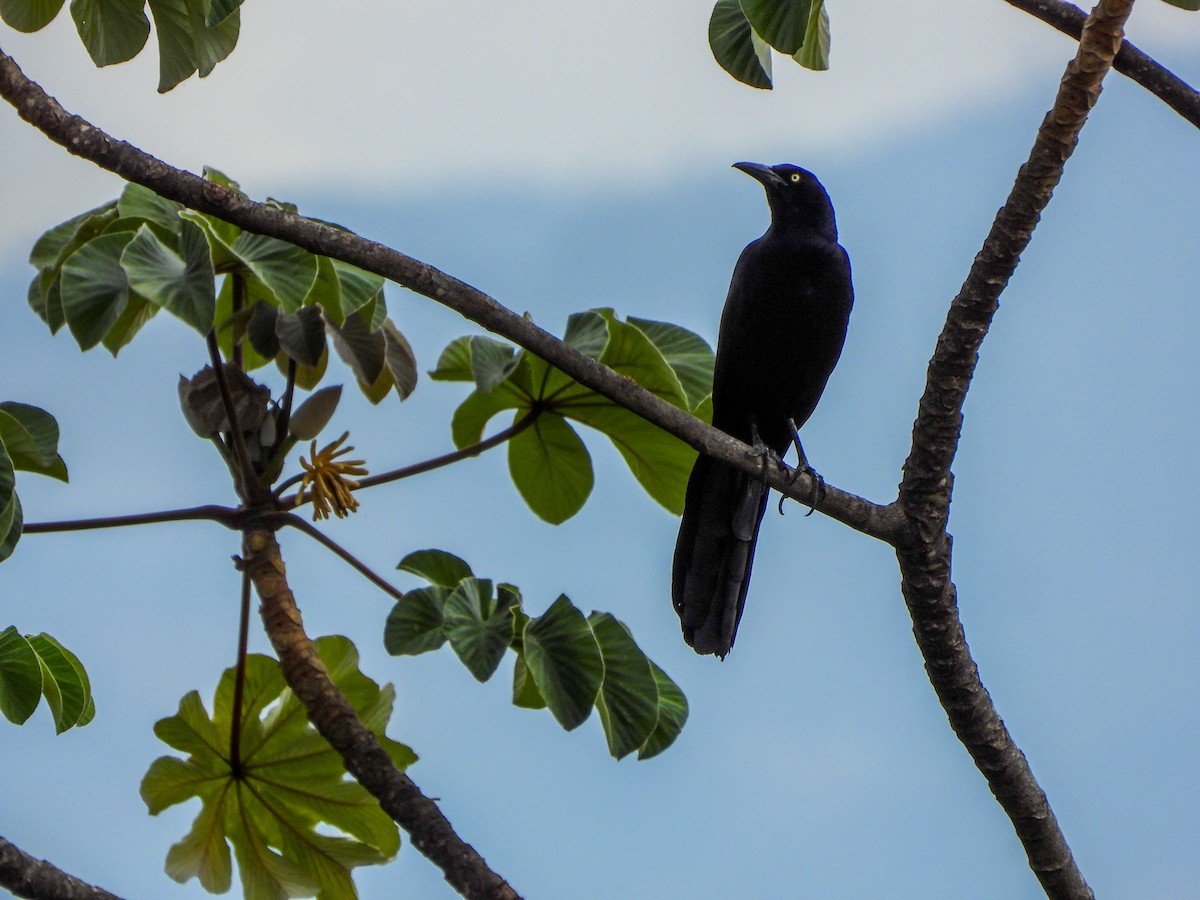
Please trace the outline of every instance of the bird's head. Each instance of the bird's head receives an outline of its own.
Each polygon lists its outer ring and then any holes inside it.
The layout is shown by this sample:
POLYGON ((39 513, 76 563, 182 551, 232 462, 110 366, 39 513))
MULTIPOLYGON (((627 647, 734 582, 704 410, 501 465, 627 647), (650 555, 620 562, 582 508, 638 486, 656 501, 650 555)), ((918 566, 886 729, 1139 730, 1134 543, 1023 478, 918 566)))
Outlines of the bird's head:
POLYGON ((805 169, 789 164, 770 166, 758 163, 738 162, 733 167, 753 177, 764 186, 771 212, 773 226, 778 228, 798 226, 813 229, 834 241, 837 237, 834 211, 827 192, 815 176, 805 169))

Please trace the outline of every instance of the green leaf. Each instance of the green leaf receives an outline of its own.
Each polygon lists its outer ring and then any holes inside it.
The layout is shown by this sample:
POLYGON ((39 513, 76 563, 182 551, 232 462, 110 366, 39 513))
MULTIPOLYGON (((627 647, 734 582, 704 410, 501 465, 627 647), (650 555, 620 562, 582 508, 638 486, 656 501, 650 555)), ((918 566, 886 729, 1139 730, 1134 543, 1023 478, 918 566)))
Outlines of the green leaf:
MULTIPOLYGON (((33 472, 55 478, 64 482, 68 480, 65 464, 58 452, 59 431, 57 423, 52 415, 38 407, 12 401, 0 402, 0 440, 14 469, 33 472)), ((4 502, 4 492, 0 489, 0 503, 4 502)))
POLYGON ((492 598, 492 585, 490 581, 469 577, 461 580, 456 588, 447 596, 444 609, 444 632, 454 651, 473 676, 480 682, 487 681, 495 672, 512 640, 514 620, 512 613, 513 601, 510 595, 498 602, 492 598))
POLYGON ((317 258, 292 244, 270 237, 243 231, 234 241, 231 250, 266 287, 285 313, 294 313, 301 309, 309 292, 317 278, 317 258))
POLYGON ((144 10, 146 0, 72 0, 70 10, 80 37, 95 66, 101 67, 130 60, 140 52, 146 43, 151 28, 144 10))
POLYGON ((770 48, 755 32, 743 11, 739 0, 718 0, 710 18, 708 35, 710 48, 718 64, 737 80, 752 87, 769 90, 772 86, 770 48))
POLYGON ((0 562, 11 556, 23 532, 23 511, 18 495, 12 492, 6 505, 0 509, 0 562))
MULTIPOLYGON (((141 794, 152 814, 194 797, 202 802, 200 813, 187 837, 170 849, 167 872, 179 882, 196 876, 210 891, 226 888, 231 876, 227 849, 232 845, 245 897, 279 897, 316 894, 329 898, 355 896, 349 870, 358 865, 382 863, 394 855, 399 845, 398 829, 370 794, 356 782, 348 780, 339 754, 309 725, 301 702, 285 688, 275 660, 256 654, 246 658, 245 700, 241 709, 241 773, 235 777, 228 760, 233 717, 234 671, 227 670, 218 686, 210 719, 195 692, 184 698, 178 715, 159 722, 155 732, 190 754, 186 760, 167 756, 155 761, 142 782, 141 794), (330 836, 321 823, 342 833, 330 836)), ((331 678, 401 768, 416 759, 412 751, 382 734, 394 704, 394 689, 381 687, 358 670, 358 653, 346 638, 320 638, 315 644, 331 678)))
POLYGON ((394 606, 387 619, 384 632, 384 647, 390 655, 417 655, 438 649, 446 642, 443 611, 449 588, 430 586, 409 591, 394 606))
POLYGON ((655 730, 640 749, 638 755, 639 760, 649 759, 667 749, 677 738, 688 718, 688 705, 684 694, 662 669, 651 661, 650 666, 657 683, 658 693, 658 717, 655 730))
POLYGON ((214 287, 215 276, 206 240, 200 228, 191 222, 180 220, 181 230, 178 248, 166 245, 148 226, 142 226, 122 253, 121 263, 127 274, 132 288, 155 304, 174 314, 201 333, 206 334, 213 327, 216 303, 214 287))
POLYGON ((650 662, 634 641, 628 629, 610 614, 593 612, 588 619, 602 654, 604 665, 604 679, 596 701, 612 757, 619 759, 640 748, 654 731, 658 718, 658 687, 650 662))
POLYGON ((450 589, 455 588, 463 578, 472 577, 473 573, 466 562, 453 554, 437 549, 426 549, 411 552, 400 561, 397 568, 420 577, 434 585, 450 589))
POLYGON ((514 667, 512 699, 513 705, 522 708, 537 710, 546 708, 547 704, 539 691, 526 662, 524 652, 519 652, 514 667))
POLYGON ((339 325, 342 318, 360 310, 377 297, 382 295, 384 280, 381 276, 358 268, 338 260, 331 260, 340 292, 340 314, 338 320, 339 325))
POLYGON ((408 341, 389 318, 384 320, 380 328, 385 342, 385 361, 386 367, 399 397, 403 400, 410 396, 416 386, 418 377, 417 367, 414 353, 408 341))
POLYGON ((778 51, 789 56, 797 52, 804 41, 812 0, 740 0, 742 11, 756 34, 778 51))
POLYGON ((197 71, 201 77, 207 76, 219 61, 227 57, 236 44, 240 25, 240 13, 236 11, 214 28, 206 24, 207 17, 206 0, 148 0, 157 33, 160 61, 159 93, 165 93, 197 71))
POLYGON ((674 324, 654 321, 629 316, 627 321, 641 331, 654 345, 674 372, 686 395, 689 409, 694 409, 706 397, 711 394, 715 354, 707 342, 697 334, 674 324))
POLYGON ((490 393, 472 392, 455 411, 451 424, 452 436, 456 447, 460 449, 479 442, 482 438, 484 428, 493 416, 506 409, 518 408, 525 404, 525 400, 509 388, 510 382, 506 383, 490 393))
POLYGON ((472 381, 474 378, 471 346, 476 337, 464 336, 454 340, 442 351, 435 369, 428 373, 433 380, 446 381, 472 381))
POLYGON ((42 29, 54 19, 61 8, 63 0, 0 0, 0 18, 11 27, 20 32, 31 33, 42 29))
POLYGON ((556 719, 565 730, 572 730, 586 720, 597 697, 604 675, 604 663, 595 637, 584 616, 565 595, 561 595, 543 615, 528 622, 523 637, 526 663, 539 691, 556 719))
POLYGON ((31 251, 29 259, 30 264, 39 269, 61 265, 66 256, 88 240, 102 232, 105 225, 117 217, 117 201, 110 202, 78 215, 46 231, 35 243, 31 251), (91 223, 91 227, 87 230, 85 239, 73 240, 85 223, 91 223))
POLYGON ((57 734, 61 733, 78 724, 90 702, 90 689, 77 661, 66 653, 56 640, 44 634, 28 637, 29 643, 44 666, 43 673, 48 673, 54 684, 55 701, 43 680, 43 692, 53 710, 57 734))
MULTIPOLYGON (((297 387, 307 391, 313 390, 320 382, 326 371, 329 357, 328 348, 326 348, 316 366, 309 367, 297 364, 295 371, 295 382, 297 387)), ((283 357, 281 356, 276 359, 277 365, 281 373, 286 374, 288 369, 283 357)))
MULTIPOLYGON (((820 71, 828 70, 831 38, 828 13, 823 0, 812 0, 804 43, 794 57, 800 65, 811 70, 820 71)), ((1200 9, 1200 0, 1191 0, 1197 4, 1194 8, 1200 9)))
POLYGON ((11 722, 18 725, 24 723, 38 707, 42 693, 42 672, 37 655, 26 639, 20 635, 15 627, 9 626, 0 632, 0 712, 11 722))
POLYGON ((312 394, 292 412, 288 422, 289 434, 301 440, 311 440, 317 437, 332 417, 341 398, 342 386, 337 385, 322 389, 312 394))
POLYGON ((127 276, 121 265, 121 254, 134 235, 128 231, 98 236, 73 253, 62 266, 60 285, 61 304, 66 321, 81 349, 86 351, 99 343, 117 321, 130 299, 130 288, 127 276))
POLYGON ((124 309, 102 340, 103 345, 115 357, 124 346, 128 345, 145 324, 157 313, 159 308, 144 298, 133 295, 125 306, 124 309))
POLYGON ((210 0, 209 12, 206 23, 209 27, 214 27, 220 24, 241 7, 242 0, 210 0))
MULTIPOLYGON (((231 886, 232 880, 231 854, 218 820, 222 807, 218 804, 205 804, 195 820, 189 833, 179 842, 173 845, 168 852, 165 869, 170 878, 182 884, 195 876, 204 889, 211 893, 226 893, 231 886)), ((179 762, 169 758, 160 758, 155 764, 179 762)))
POLYGON ((372 330, 360 311, 346 316, 342 326, 331 325, 334 348, 354 373, 360 387, 365 393, 383 374, 385 366, 386 343, 382 332, 372 330))
POLYGON ((563 340, 584 354, 598 359, 607 346, 609 339, 609 328, 606 318, 593 309, 580 313, 575 313, 569 317, 563 340))
POLYGON ((484 336, 474 336, 469 339, 470 370, 479 391, 489 392, 512 375, 520 361, 520 356, 516 348, 484 336))
POLYGON ((551 524, 560 524, 576 514, 586 501, 593 487, 594 479, 590 456, 580 437, 561 416, 545 411, 528 427, 510 440, 508 459, 510 473, 522 497, 534 513, 551 524))
POLYGON ((312 366, 317 365, 326 346, 325 324, 319 307, 302 307, 298 312, 289 315, 281 314, 276 317, 275 326, 279 347, 288 357, 303 365, 312 366))
POLYGON ((612 440, 637 480, 652 498, 676 515, 681 514, 687 481, 696 457, 696 451, 682 441, 620 406, 608 403, 588 406, 577 404, 564 411, 570 418, 603 432, 612 440))
POLYGON ((118 215, 124 219, 140 219, 160 227, 164 235, 178 236, 182 225, 180 215, 184 210, 182 204, 161 196, 155 192, 139 184, 130 183, 125 186, 117 203, 118 215))
POLYGON ((1165 0, 1165 2, 1185 10, 1192 11, 1200 11, 1200 0, 1165 0))

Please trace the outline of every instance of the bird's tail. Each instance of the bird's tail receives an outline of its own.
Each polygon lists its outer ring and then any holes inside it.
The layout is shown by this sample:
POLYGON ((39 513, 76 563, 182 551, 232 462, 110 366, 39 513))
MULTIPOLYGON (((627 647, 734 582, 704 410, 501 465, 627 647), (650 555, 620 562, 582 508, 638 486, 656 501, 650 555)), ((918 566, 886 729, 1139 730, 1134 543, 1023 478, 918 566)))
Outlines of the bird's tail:
POLYGON ((687 488, 684 511, 674 556, 672 587, 673 604, 680 617, 685 641, 699 653, 725 657, 733 644, 745 601, 759 528, 766 506, 768 491, 762 481, 702 454, 694 466, 687 488))

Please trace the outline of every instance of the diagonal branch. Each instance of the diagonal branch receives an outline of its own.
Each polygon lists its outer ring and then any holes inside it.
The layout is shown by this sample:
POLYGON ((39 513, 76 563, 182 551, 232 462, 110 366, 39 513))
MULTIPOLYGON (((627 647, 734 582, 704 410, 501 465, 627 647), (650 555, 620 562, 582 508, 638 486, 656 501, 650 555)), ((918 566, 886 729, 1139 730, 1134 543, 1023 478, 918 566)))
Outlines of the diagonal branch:
MULTIPOLYGON (((764 475, 763 459, 754 449, 699 420, 582 353, 475 288, 427 264, 357 235, 250 199, 244 195, 168 165, 132 145, 112 137, 85 120, 71 114, 24 75, 15 61, 0 50, 0 95, 16 108, 19 115, 69 152, 191 208, 215 216, 251 232, 280 238, 315 254, 332 257, 377 274, 444 305, 539 356, 582 383, 703 452, 760 478, 764 475)), ((823 499, 815 505, 821 512, 867 535, 893 543, 903 539, 904 520, 895 506, 877 504, 827 484, 823 499)), ((765 466, 765 483, 784 495, 807 503, 815 488, 813 477, 771 461, 765 466)))
POLYGON ((49 862, 38 860, 0 836, 0 885, 15 896, 32 900, 121 900, 116 896, 103 889, 87 883, 59 869, 49 862))
POLYGON ((519 900, 519 896, 500 875, 491 870, 475 849, 461 839, 433 801, 395 767, 370 730, 364 726, 340 690, 333 683, 303 627, 301 617, 288 583, 278 544, 271 530, 259 528, 245 531, 243 543, 243 564, 261 598, 261 616, 290 688, 303 703, 314 726, 342 756, 348 772, 379 800, 381 807, 408 833, 413 846, 442 869, 448 882, 463 896, 483 900, 519 900))
POLYGON ((961 436, 963 403, 978 360, 978 351, 1007 284, 1060 177, 1119 47, 1133 0, 1100 0, 1084 26, 1077 54, 1063 76, 1055 103, 1043 122, 1032 149, 951 307, 928 369, 926 386, 914 427, 912 449, 904 467, 899 502, 919 540, 897 547, 904 595, 914 624, 914 635, 925 660, 926 670, 951 724, 1012 821, 1034 871, 1049 896, 1069 898, 1093 897, 1024 754, 1014 743, 982 683, 968 647, 958 613, 956 589, 950 578, 952 542, 946 530, 953 481, 950 468, 961 436))
MULTIPOLYGON (((1113 63, 1114 68, 1158 97, 1193 125, 1200 128, 1200 93, 1130 42, 1123 41, 1113 63)), ((1065 0, 1005 0, 1010 4, 1038 18, 1062 32, 1078 40, 1081 35, 1087 13, 1065 0)))
POLYGON ((403 592, 393 586, 347 550, 313 525, 294 513, 280 512, 266 515, 269 521, 296 528, 324 546, 361 574, 368 580, 397 601, 402 600, 404 596, 403 592))

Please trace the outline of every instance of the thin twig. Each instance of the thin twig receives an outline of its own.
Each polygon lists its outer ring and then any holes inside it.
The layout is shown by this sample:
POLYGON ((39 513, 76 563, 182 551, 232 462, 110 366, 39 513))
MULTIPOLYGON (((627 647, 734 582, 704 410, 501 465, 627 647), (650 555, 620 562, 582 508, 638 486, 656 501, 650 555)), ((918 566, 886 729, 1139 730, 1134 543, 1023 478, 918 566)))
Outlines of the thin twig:
POLYGON ((137 514, 25 524, 22 534, 36 534, 68 532, 183 521, 211 520, 231 529, 240 528, 247 514, 240 510, 217 505, 206 505, 198 507, 137 514))
POLYGON ((280 415, 276 425, 277 430, 276 437, 271 449, 272 459, 287 439, 294 398, 297 369, 297 362, 289 356, 287 365, 286 386, 280 405, 280 415))
POLYGON ((238 647, 237 651, 234 690, 231 719, 230 756, 230 767, 232 775, 235 779, 240 779, 243 774, 241 752, 242 713, 248 648, 248 635, 250 614, 251 586, 251 577, 243 569, 240 602, 238 647))
MULTIPOLYGON (((536 407, 511 425, 492 436, 461 449, 390 471, 358 480, 350 489, 355 491, 400 480, 436 469, 482 453, 516 436, 533 424, 542 411, 536 407)), ((308 500, 298 500, 298 495, 289 495, 278 500, 283 509, 292 509, 308 500)), ((303 476, 298 474, 282 482, 275 492, 279 493, 301 480, 303 476)))
POLYGON ((300 516, 288 512, 266 513, 262 518, 267 521, 296 528, 326 547, 370 581, 390 596, 399 601, 404 597, 403 592, 393 586, 348 551, 300 516))
POLYGON ((215 332, 210 330, 206 337, 211 362, 230 429, 230 438, 240 483, 239 494, 243 500, 249 503, 260 499, 259 483, 250 460, 248 449, 236 414, 236 410, 221 356, 215 332))

